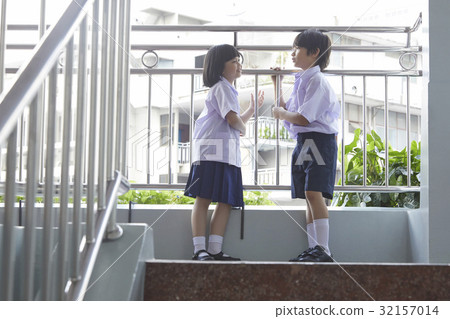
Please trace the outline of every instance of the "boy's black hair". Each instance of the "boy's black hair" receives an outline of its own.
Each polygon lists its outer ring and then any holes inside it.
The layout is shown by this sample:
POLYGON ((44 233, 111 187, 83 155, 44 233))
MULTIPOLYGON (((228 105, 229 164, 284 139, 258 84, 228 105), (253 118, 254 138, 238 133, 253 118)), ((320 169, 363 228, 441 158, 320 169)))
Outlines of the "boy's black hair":
POLYGON ((321 71, 325 69, 328 66, 329 62, 331 42, 330 38, 317 29, 307 29, 296 36, 293 45, 298 47, 302 47, 307 49, 307 54, 309 55, 315 53, 318 48, 320 50, 317 61, 316 60, 315 65, 319 65, 321 71))
POLYGON ((206 87, 211 87, 219 81, 222 74, 224 70, 225 64, 228 61, 241 56, 237 49, 234 46, 226 44, 222 44, 220 45, 216 45, 210 48, 206 55, 204 63, 203 76, 203 82, 206 87))

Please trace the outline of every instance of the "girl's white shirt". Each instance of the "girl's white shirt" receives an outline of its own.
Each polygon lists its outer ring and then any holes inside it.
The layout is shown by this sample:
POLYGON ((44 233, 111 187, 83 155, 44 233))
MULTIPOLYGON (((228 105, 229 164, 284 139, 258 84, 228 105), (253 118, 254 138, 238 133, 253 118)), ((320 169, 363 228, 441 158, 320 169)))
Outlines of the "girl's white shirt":
POLYGON ((240 132, 229 125, 225 117, 230 111, 234 111, 238 115, 240 115, 240 106, 238 100, 238 92, 225 78, 221 77, 220 79, 209 91, 205 101, 205 106, 202 112, 196 120, 193 137, 193 149, 192 159, 193 163, 200 161, 214 161, 227 163, 241 168, 240 141, 240 132))
POLYGON ((309 125, 305 126, 301 126, 284 121, 284 125, 289 132, 291 138, 296 138, 298 133, 311 132, 316 132, 328 134, 337 134, 339 130, 339 119, 341 107, 339 102, 332 88, 318 66, 317 66, 295 74, 295 79, 293 91, 289 99, 286 103, 286 109, 291 112, 297 112, 303 116, 308 120, 309 125))

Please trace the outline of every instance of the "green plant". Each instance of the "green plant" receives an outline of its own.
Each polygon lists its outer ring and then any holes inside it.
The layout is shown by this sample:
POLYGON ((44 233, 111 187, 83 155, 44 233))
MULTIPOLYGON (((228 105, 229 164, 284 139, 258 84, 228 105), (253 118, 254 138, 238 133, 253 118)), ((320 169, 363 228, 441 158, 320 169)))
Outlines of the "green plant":
MULTIPOLYGON (((184 195, 183 191, 168 191, 146 190, 129 190, 126 194, 119 196, 118 203, 121 204, 126 204, 130 202, 130 201, 137 204, 193 204, 195 201, 195 199, 184 195)), ((269 193, 263 192, 253 191, 255 192, 244 192, 244 201, 246 205, 274 205, 273 202, 268 199, 269 193)))
POLYGON ((244 191, 244 201, 245 205, 274 205, 274 203, 268 198, 269 194, 268 192, 252 191, 244 191))
MULTIPOLYGON (((334 206, 354 206, 397 207, 418 208, 420 203, 420 192, 398 193, 372 193, 368 192, 354 193, 336 192, 332 204, 334 206)), ((370 186, 381 186, 385 185, 385 145, 381 138, 372 130, 367 136, 366 159, 366 184, 370 186)), ((363 185, 363 153, 361 137, 361 129, 356 129, 353 141, 344 147, 344 176, 346 185, 363 185)), ((388 180, 389 186, 403 186, 407 185, 407 153, 406 148, 400 151, 395 151, 389 144, 388 180)), ((411 186, 420 186, 420 159, 421 147, 420 142, 412 141, 410 149, 411 169, 411 186)), ((342 148, 339 148, 338 160, 341 161, 341 154, 342 148)), ((340 179, 338 184, 342 184, 340 179)))

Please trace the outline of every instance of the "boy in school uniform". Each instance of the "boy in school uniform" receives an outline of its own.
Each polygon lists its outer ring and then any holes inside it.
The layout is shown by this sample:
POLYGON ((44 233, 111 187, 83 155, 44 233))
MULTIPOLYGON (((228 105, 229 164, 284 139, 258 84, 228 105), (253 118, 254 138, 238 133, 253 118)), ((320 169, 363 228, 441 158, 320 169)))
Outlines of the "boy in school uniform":
POLYGON ((297 144, 292 154, 291 173, 291 190, 292 198, 301 198, 306 199, 307 205, 306 215, 308 242, 308 249, 289 261, 296 262, 332 262, 333 258, 328 246, 329 236, 329 214, 324 198, 332 199, 336 173, 337 144, 336 137, 339 127, 340 105, 331 87, 322 72, 328 65, 329 61, 331 42, 328 36, 315 29, 309 29, 297 35, 294 41, 292 56, 293 65, 304 70, 295 74, 295 81, 293 91, 288 101, 284 101, 282 94, 280 94, 280 106, 272 108, 274 118, 282 120, 291 137, 297 139, 297 144))

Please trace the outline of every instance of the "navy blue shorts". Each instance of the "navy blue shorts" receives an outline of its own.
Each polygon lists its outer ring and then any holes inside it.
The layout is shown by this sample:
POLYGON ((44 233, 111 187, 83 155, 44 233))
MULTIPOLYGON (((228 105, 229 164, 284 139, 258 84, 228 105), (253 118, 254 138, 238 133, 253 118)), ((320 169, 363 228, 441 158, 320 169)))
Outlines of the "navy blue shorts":
POLYGON ((292 198, 299 198, 306 199, 305 191, 317 191, 322 193, 324 198, 332 199, 334 189, 336 174, 337 146, 335 134, 327 134, 315 132, 309 132, 307 133, 299 133, 297 137, 297 144, 292 154, 291 173, 291 192, 292 198))
POLYGON ((195 198, 198 196, 206 199, 210 199, 214 202, 226 203, 236 207, 243 207, 244 203, 243 198, 243 192, 241 168, 226 163, 210 161, 201 161, 192 164, 184 195, 195 198))

